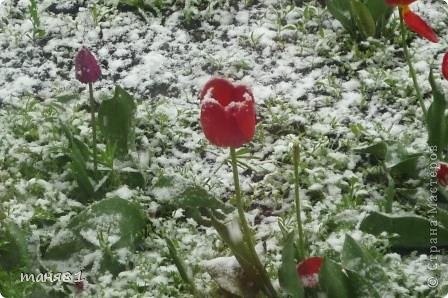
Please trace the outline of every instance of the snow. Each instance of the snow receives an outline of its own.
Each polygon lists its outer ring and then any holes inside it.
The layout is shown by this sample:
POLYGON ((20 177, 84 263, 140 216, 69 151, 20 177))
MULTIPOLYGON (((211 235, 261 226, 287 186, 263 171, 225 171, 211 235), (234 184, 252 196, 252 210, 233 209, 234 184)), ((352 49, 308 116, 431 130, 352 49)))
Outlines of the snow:
MULTIPOLYGON (((185 219, 186 211, 177 208, 168 210, 169 218, 159 219, 159 215, 181 191, 186 180, 203 186, 219 199, 227 202, 233 196, 233 182, 225 150, 207 144, 198 124, 199 106, 198 94, 207 80, 214 76, 223 76, 251 87, 257 107, 257 137, 247 147, 257 159, 247 160, 249 168, 240 167, 241 182, 259 249, 273 268, 279 265, 281 233, 276 219, 280 216, 290 218, 292 207, 292 169, 289 158, 291 141, 301 134, 301 198, 303 203, 304 227, 309 234, 313 254, 334 254, 341 251, 345 235, 348 231, 356 240, 372 247, 383 245, 385 241, 356 231, 368 211, 378 211, 378 202, 383 199, 382 187, 367 179, 371 166, 351 149, 382 140, 398 140, 417 153, 427 150, 421 112, 411 102, 415 98, 406 90, 412 85, 398 45, 380 44, 364 60, 347 44, 348 38, 339 24, 313 2, 308 3, 317 13, 294 40, 294 30, 277 32, 275 15, 278 1, 260 1, 258 5, 216 8, 209 21, 203 19, 197 28, 188 31, 182 24, 183 11, 177 11, 164 20, 150 15, 148 23, 137 14, 112 9, 96 27, 83 15, 50 14, 45 8, 56 1, 44 0, 40 11, 42 23, 50 39, 35 43, 25 36, 32 30, 31 22, 12 17, 6 30, 0 30, 0 62, 0 100, 13 110, 0 110, 0 157, 9 163, 0 167, 0 209, 21 226, 29 226, 38 207, 58 217, 55 226, 33 227, 33 232, 55 245, 74 236, 65 228, 53 238, 55 229, 66 225, 69 219, 85 207, 72 196, 77 183, 69 180, 69 169, 61 169, 43 178, 25 173, 23 168, 28 160, 41 176, 54 156, 48 154, 66 145, 65 137, 51 135, 56 125, 54 119, 42 117, 46 108, 40 101, 34 109, 25 107, 30 95, 38 95, 46 103, 62 93, 75 93, 81 95, 78 101, 65 104, 56 117, 75 127, 79 138, 86 142, 90 140, 89 114, 81 107, 87 102, 88 90, 74 78, 73 55, 81 45, 88 45, 96 54, 104 70, 102 79, 94 85, 96 98, 111 94, 114 84, 124 86, 138 101, 136 139, 140 142, 134 163, 129 169, 143 169, 150 186, 140 190, 126 185, 116 186, 106 194, 139 203, 158 229, 179 242, 179 249, 187 264, 193 267, 205 260, 206 270, 198 270, 195 277, 198 287, 207 292, 213 287, 212 277, 232 291, 238 291, 228 276, 218 275, 237 271, 237 264, 212 229, 202 227, 192 219, 185 219), (358 177, 361 188, 356 194, 364 199, 361 206, 341 210, 341 200, 347 193, 347 178, 358 177), (155 177, 177 174, 183 178, 167 187, 152 187, 155 177), (36 125, 39 131, 38 142, 27 142, 20 131, 29 131, 36 125), (360 136, 352 132, 351 125, 360 125, 363 129, 360 136), (337 229, 329 229, 330 219, 336 220, 337 229), (10 111, 21 115, 16 119, 9 115, 10 111), (322 29, 324 37, 320 38, 316 29, 322 29)), ((165 243, 153 235, 145 239, 145 251, 130 255, 136 267, 122 272, 117 280, 109 274, 99 275, 96 286, 101 297, 120 297, 139 295, 126 283, 148 284, 153 297, 180 296, 175 267, 167 261, 165 243)), ((426 296, 428 289, 424 281, 431 273, 426 268, 426 255, 400 257, 393 253, 386 253, 387 269, 392 281, 390 292, 399 297, 412 294, 426 296)), ((417 38, 410 42, 418 78, 426 97, 430 90, 427 81, 428 66, 438 63, 446 50, 444 44, 431 45, 417 38)), ((446 36, 443 3, 420 2, 411 7, 434 25, 440 36, 446 36)), ((96 229, 87 229, 80 232, 85 240, 98 246, 96 229)), ((288 23, 300 22, 303 11, 297 7, 286 18, 288 23)), ((23 16, 30 1, 22 1, 10 9, 23 16)), ((238 226, 235 222, 228 229, 234 241, 242 238, 238 226)), ((84 267, 101 255, 95 250, 81 261, 84 267)), ((9 1, 0 1, 0 19, 9 13, 9 1)), ((400 214, 408 211, 406 206, 396 203, 393 209, 400 214)), ((113 218, 102 218, 91 222, 113 225, 113 218)), ((428 191, 420 187, 415 193, 424 198, 428 191)), ((217 102, 206 96, 201 105, 217 102)), ((112 233, 107 240, 114 244, 118 236, 112 233)), ((120 251, 123 257, 130 252, 120 251)))
POLYGON ((219 257, 214 259, 203 261, 200 265, 204 266, 207 271, 209 271, 212 276, 215 280, 222 288, 231 293, 235 295, 242 295, 242 291, 239 287, 241 272, 241 268, 235 257, 219 257))

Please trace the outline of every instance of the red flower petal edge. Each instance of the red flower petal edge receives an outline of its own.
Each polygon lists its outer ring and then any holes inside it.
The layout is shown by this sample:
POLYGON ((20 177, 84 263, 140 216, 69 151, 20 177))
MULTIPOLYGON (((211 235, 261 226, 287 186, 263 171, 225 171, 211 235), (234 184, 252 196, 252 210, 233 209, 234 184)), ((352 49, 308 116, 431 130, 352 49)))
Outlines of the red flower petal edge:
POLYGON ((253 95, 249 88, 243 85, 234 85, 228 80, 221 78, 214 78, 206 83, 200 94, 201 102, 201 114, 200 119, 202 128, 207 139, 213 144, 220 147, 227 147, 236 148, 251 141, 255 133, 256 119, 255 104, 253 95))
POLYGON ((440 162, 437 169, 436 174, 437 181, 439 185, 443 187, 447 187, 448 185, 448 164, 443 162, 440 162))
POLYGON ((393 6, 406 5, 408 5, 416 1, 417 0, 386 0, 386 4, 393 6))
POLYGON ((98 80, 101 75, 101 70, 99 65, 96 59, 89 49, 82 47, 75 56, 75 75, 78 80, 83 83, 92 83, 98 80))
POLYGON ((319 282, 319 274, 323 261, 323 257, 314 256, 316 257, 311 257, 303 261, 297 265, 297 272, 304 286, 309 288, 316 287, 319 282))
POLYGON ((442 67, 442 72, 443 76, 447 81, 448 79, 448 52, 444 54, 443 58, 442 67))
POLYGON ((438 41, 438 37, 431 27, 420 17, 416 14, 411 11, 406 5, 403 9, 403 19, 406 24, 410 30, 414 31, 422 37, 432 42, 437 43, 438 41))

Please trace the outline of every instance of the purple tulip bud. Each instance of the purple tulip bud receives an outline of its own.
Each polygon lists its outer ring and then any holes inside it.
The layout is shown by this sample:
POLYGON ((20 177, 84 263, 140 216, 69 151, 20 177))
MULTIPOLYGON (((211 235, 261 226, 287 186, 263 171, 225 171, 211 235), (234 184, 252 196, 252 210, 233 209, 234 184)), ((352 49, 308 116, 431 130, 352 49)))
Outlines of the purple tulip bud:
POLYGON ((80 82, 85 83, 92 83, 98 80, 101 75, 101 70, 99 65, 96 59, 89 49, 82 47, 78 52, 75 57, 75 71, 76 77, 80 82))

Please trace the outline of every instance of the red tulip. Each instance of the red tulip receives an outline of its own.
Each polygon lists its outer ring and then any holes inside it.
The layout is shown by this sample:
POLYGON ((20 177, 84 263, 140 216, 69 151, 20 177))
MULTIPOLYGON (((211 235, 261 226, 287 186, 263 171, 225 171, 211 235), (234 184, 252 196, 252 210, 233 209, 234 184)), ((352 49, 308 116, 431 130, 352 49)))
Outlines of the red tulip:
POLYGON ((442 65, 442 73, 445 79, 448 80, 448 52, 444 54, 442 65))
POLYGON ((445 187, 447 187, 448 185, 448 164, 446 163, 440 162, 436 173, 437 180, 440 186, 445 187))
POLYGON ((98 80, 101 75, 101 70, 99 65, 96 59, 89 49, 82 47, 78 52, 75 57, 75 71, 76 79, 83 83, 92 83, 98 80))
POLYGON ((235 148, 251 141, 254 137, 256 122, 255 104, 253 95, 249 88, 243 85, 234 85, 226 79, 218 78, 214 78, 207 82, 200 94, 201 102, 201 115, 200 117, 202 128, 207 139, 213 144, 220 147, 230 147, 235 148))
POLYGON ((438 41, 438 37, 431 27, 420 17, 417 14, 413 13, 407 5, 402 6, 403 12, 403 19, 409 29, 417 33, 418 34, 422 37, 432 42, 437 43, 438 41))
POLYGON ((312 288, 317 286, 319 281, 319 274, 323 262, 323 258, 318 256, 314 257, 311 257, 305 260, 298 264, 296 269, 301 280, 304 286, 305 287, 312 288))
POLYGON ((395 6, 408 5, 412 3, 417 0, 386 0, 386 2, 388 5, 395 6))

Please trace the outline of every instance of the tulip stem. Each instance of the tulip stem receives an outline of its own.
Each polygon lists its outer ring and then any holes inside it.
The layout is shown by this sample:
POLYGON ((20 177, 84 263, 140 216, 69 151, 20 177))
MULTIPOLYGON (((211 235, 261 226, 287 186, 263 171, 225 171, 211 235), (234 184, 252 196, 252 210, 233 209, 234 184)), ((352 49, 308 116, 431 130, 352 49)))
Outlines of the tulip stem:
POLYGON ((244 203, 242 198, 240 185, 237 166, 237 161, 236 152, 234 148, 230 148, 230 153, 233 175, 235 190, 236 203, 241 227, 243 238, 248 248, 255 266, 259 270, 257 270, 263 283, 263 287, 266 295, 273 298, 278 297, 264 266, 262 264, 256 252, 254 243, 252 239, 251 231, 245 216, 244 207, 244 203))
POLYGON ((95 101, 93 95, 93 87, 91 82, 89 82, 89 93, 90 103, 91 123, 92 128, 93 148, 93 153, 94 171, 96 174, 97 170, 97 134, 96 127, 95 106, 95 101))
POLYGON ((301 206, 299 188, 299 174, 300 152, 300 146, 297 140, 293 145, 293 156, 294 176, 294 180, 295 208, 297 220, 297 225, 299 236, 300 261, 306 258, 307 254, 305 246, 305 239, 302 222, 301 215, 301 206))
POLYGON ((427 110, 424 104, 424 103, 420 87, 419 87, 415 70, 412 63, 409 51, 407 46, 406 39, 406 29, 404 25, 403 14, 402 8, 399 8, 400 23, 400 27, 402 42, 403 49, 405 57, 406 60, 409 68, 409 72, 413 81, 414 87, 416 94, 417 99, 422 110, 424 115, 424 122, 426 123, 427 114, 427 110))

